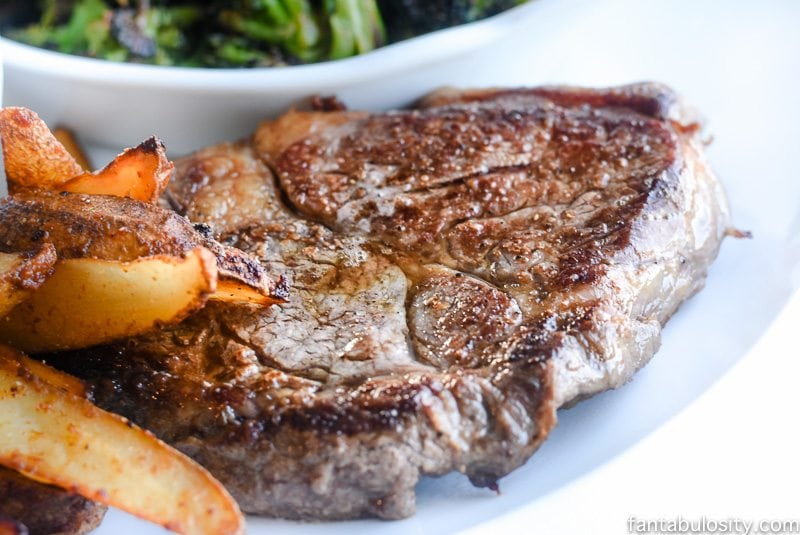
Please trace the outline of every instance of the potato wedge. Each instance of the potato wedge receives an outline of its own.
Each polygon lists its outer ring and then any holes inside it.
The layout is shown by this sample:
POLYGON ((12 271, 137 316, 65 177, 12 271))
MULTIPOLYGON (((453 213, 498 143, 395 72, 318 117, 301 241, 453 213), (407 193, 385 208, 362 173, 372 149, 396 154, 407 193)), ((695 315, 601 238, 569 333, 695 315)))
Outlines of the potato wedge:
POLYGON ((7 315, 13 308, 27 299, 32 295, 33 291, 40 287, 52 273, 56 260, 56 250, 52 244, 47 244, 30 253, 22 253, 16 254, 0 253, 0 317, 7 315))
POLYGON ((0 131, 6 175, 10 194, 24 188, 45 189, 55 189, 70 179, 84 172, 75 159, 53 135, 36 113, 25 108, 7 107, 0 109, 0 131))
POLYGON ((173 165, 168 159, 163 143, 155 137, 149 138, 136 147, 125 151, 103 169, 94 173, 88 172, 88 161, 72 136, 62 129, 57 131, 72 149, 68 149, 33 111, 23 108, 8 107, 0 110, 0 130, 9 192, 13 194, 25 189, 58 191, 126 197, 147 202, 155 202, 164 190, 172 173, 173 165))
POLYGON ((92 167, 88 157, 72 131, 64 126, 57 126, 52 132, 54 136, 73 157, 84 171, 91 171, 92 167))
POLYGON ((41 362, 20 354, 16 356, 20 362, 28 371, 39 379, 46 382, 52 386, 63 390, 66 392, 79 397, 86 397, 87 393, 85 384, 78 378, 58 370, 41 362))
POLYGON ((259 290, 235 280, 230 280, 221 278, 218 283, 216 292, 210 295, 210 300, 215 301, 238 303, 246 303, 267 306, 276 303, 275 295, 259 290))
POLYGON ((254 290, 249 295, 259 294, 261 298, 247 299, 248 302, 279 303, 288 299, 287 282, 281 277, 271 277, 258 258, 239 249, 225 246, 214 240, 209 229, 193 225, 183 217, 159 206, 130 199, 110 196, 28 191, 0 200, 0 242, 12 250, 29 250, 37 245, 35 238, 43 233, 55 245, 59 258, 91 257, 108 260, 129 261, 154 255, 183 256, 195 247, 205 247, 216 256, 220 282, 226 281, 254 290))
POLYGON ((26 301, 14 308, 9 315, 0 320, 0 340, 29 353, 83 348, 145 333, 164 325, 177 323, 193 312, 203 307, 209 295, 216 291, 217 275, 216 261, 212 253, 201 246, 190 251, 184 259, 168 256, 150 256, 127 263, 89 258, 59 260, 51 277, 26 301))
POLYGON ((134 148, 125 150, 103 169, 94 173, 84 173, 59 186, 57 190, 78 193, 124 197, 150 203, 156 202, 166 187, 174 167, 172 162, 168 160, 163 142, 154 136, 134 148))
POLYGON ((116 507, 180 533, 206 535, 241 534, 244 530, 244 521, 236 503, 222 486, 202 467, 122 417, 103 411, 86 400, 54 387, 36 376, 14 350, 0 345, 0 463, 38 481, 68 489, 89 499, 116 507))

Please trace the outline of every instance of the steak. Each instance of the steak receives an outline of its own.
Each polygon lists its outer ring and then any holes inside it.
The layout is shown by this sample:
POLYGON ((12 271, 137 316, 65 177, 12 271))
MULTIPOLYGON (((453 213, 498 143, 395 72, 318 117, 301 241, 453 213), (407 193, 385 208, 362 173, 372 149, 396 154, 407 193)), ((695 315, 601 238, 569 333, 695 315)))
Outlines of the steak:
POLYGON ((556 423, 556 409, 626 382, 657 351, 662 326, 683 301, 700 289, 729 223, 724 193, 703 159, 698 125, 669 89, 654 83, 603 90, 556 88, 441 91, 425 98, 413 109, 377 114, 347 111, 291 112, 260 127, 251 140, 207 148, 179 162, 168 196, 173 207, 192 221, 207 224, 217 239, 259 257, 267 271, 291 282, 288 303, 262 308, 247 304, 213 303, 179 325, 156 334, 51 360, 91 382, 99 405, 122 414, 198 460, 226 485, 246 512, 299 519, 400 518, 413 514, 419 477, 461 471, 476 485, 495 488, 497 480, 525 462, 556 423))
POLYGON ((74 535, 82 535, 98 527, 106 511, 106 506, 85 499, 80 496, 69 493, 59 488, 39 483, 8 469, 0 467, 0 533, 6 533, 3 528, 2 518, 14 519, 9 524, 9 529, 16 523, 20 527, 8 533, 30 533, 30 535, 49 535, 53 534, 74 535))

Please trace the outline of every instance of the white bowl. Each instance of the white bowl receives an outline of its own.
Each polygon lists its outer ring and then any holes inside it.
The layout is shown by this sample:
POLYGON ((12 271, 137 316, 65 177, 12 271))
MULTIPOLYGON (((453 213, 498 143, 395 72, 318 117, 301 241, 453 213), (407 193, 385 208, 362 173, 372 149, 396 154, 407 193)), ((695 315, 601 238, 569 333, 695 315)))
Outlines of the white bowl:
MULTIPOLYGON (((173 154, 184 153, 205 145, 246 135, 262 120, 285 111, 288 107, 313 95, 338 95, 349 107, 373 110, 406 105, 427 90, 444 85, 475 85, 476 71, 482 67, 469 62, 470 54, 490 48, 498 40, 553 24, 552 11, 557 10, 560 20, 569 21, 563 0, 534 0, 485 20, 431 33, 391 45, 358 57, 318 64, 277 68, 231 69, 180 68, 128 64, 71 56, 37 48, 0 38, 0 54, 5 56, 5 105, 26 106, 36 111, 49 123, 62 123, 76 130, 89 143, 115 148, 130 146, 153 134, 159 135, 173 154)), ((521 69, 526 58, 519 58, 517 63, 521 69)))

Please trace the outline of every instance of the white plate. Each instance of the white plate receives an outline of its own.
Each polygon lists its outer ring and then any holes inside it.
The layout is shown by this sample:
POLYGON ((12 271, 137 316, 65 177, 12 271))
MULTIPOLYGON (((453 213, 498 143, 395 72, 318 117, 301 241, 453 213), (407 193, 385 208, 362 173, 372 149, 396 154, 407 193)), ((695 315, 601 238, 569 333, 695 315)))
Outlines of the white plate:
MULTIPOLYGON (((688 433, 685 427, 665 423, 689 406, 753 347, 800 284, 800 237, 800 179, 797 162, 800 145, 800 61, 800 3, 789 0, 771 3, 701 0, 622 0, 600 3, 595 11, 542 43, 536 33, 504 42, 490 68, 475 72, 475 85, 533 84, 547 82, 594 85, 609 85, 653 78, 671 84, 703 112, 715 141, 707 153, 728 190, 737 227, 753 231, 754 240, 727 240, 711 271, 707 287, 680 310, 665 329, 662 348, 654 360, 621 390, 606 393, 559 414, 559 425, 538 453, 526 465, 501 481, 501 496, 472 487, 458 474, 420 483, 417 516, 398 522, 369 521, 305 524, 252 518, 248 524, 250 534, 378 532, 384 534, 428 533, 445 534, 467 530, 511 529, 545 533, 573 532, 563 526, 600 534, 611 528, 602 519, 637 514, 620 496, 640 494, 639 507, 650 496, 664 497, 688 492, 696 482, 710 495, 730 496, 731 486, 747 487, 751 481, 719 477, 719 472, 703 474, 703 461, 688 465, 696 472, 690 481, 666 477, 689 459, 662 456, 663 448, 641 449, 644 443, 672 441, 692 444, 693 436, 648 435, 659 428, 688 433), (618 467, 631 455, 637 452, 638 470, 652 464, 653 480, 618 467), (507 65, 518 64, 519 55, 529 58, 527 70, 509 69, 507 65)), ((159 533, 163 531, 112 511, 97 533, 110 535, 159 533)), ((786 503, 785 489, 762 482, 751 494, 751 511, 766 511, 770 503, 786 503)), ((787 446, 774 450, 769 466, 798 466, 787 446)), ((736 429, 729 429, 724 460, 747 454, 737 449, 736 429)), ((769 381, 753 382, 745 393, 755 404, 770 387, 769 381)), ((708 405, 703 417, 730 420, 723 404, 708 405)), ((797 419, 787 406, 784 421, 788 426, 797 419)), ((754 421, 742 422, 742 432, 751 434, 754 421)), ((619 521, 614 531, 624 533, 627 527, 619 521)), ((745 364, 758 366, 752 357, 745 364)))

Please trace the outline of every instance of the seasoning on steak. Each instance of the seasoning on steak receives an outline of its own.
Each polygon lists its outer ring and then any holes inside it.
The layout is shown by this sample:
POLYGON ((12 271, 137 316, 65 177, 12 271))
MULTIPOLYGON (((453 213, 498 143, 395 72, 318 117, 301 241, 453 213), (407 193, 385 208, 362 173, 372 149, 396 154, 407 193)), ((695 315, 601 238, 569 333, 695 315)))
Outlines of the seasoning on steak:
POLYGON ((18 534, 43 535, 61 534, 66 535, 82 535, 98 527, 106 511, 106 506, 88 500, 58 488, 36 482, 12 470, 0 466, 0 528, 2 528, 2 518, 14 519, 9 524, 10 528, 16 526, 18 534))
POLYGON ((684 300, 700 289, 729 220, 724 193, 702 158, 697 125, 686 116, 672 92, 660 85, 644 84, 609 90, 555 88, 439 92, 422 101, 417 109, 372 115, 355 112, 293 112, 262 126, 251 141, 206 148, 180 162, 168 196, 191 221, 207 223, 218 240, 259 256, 268 272, 285 276, 292 284, 288 303, 265 308, 216 302, 178 326, 155 335, 61 359, 61 365, 93 382, 98 403, 126 416, 198 460, 220 479, 248 512, 291 518, 406 517, 414 512, 414 487, 421 476, 460 471, 478 486, 489 486, 527 460, 556 422, 555 409, 625 382, 657 351, 661 327, 684 300))

